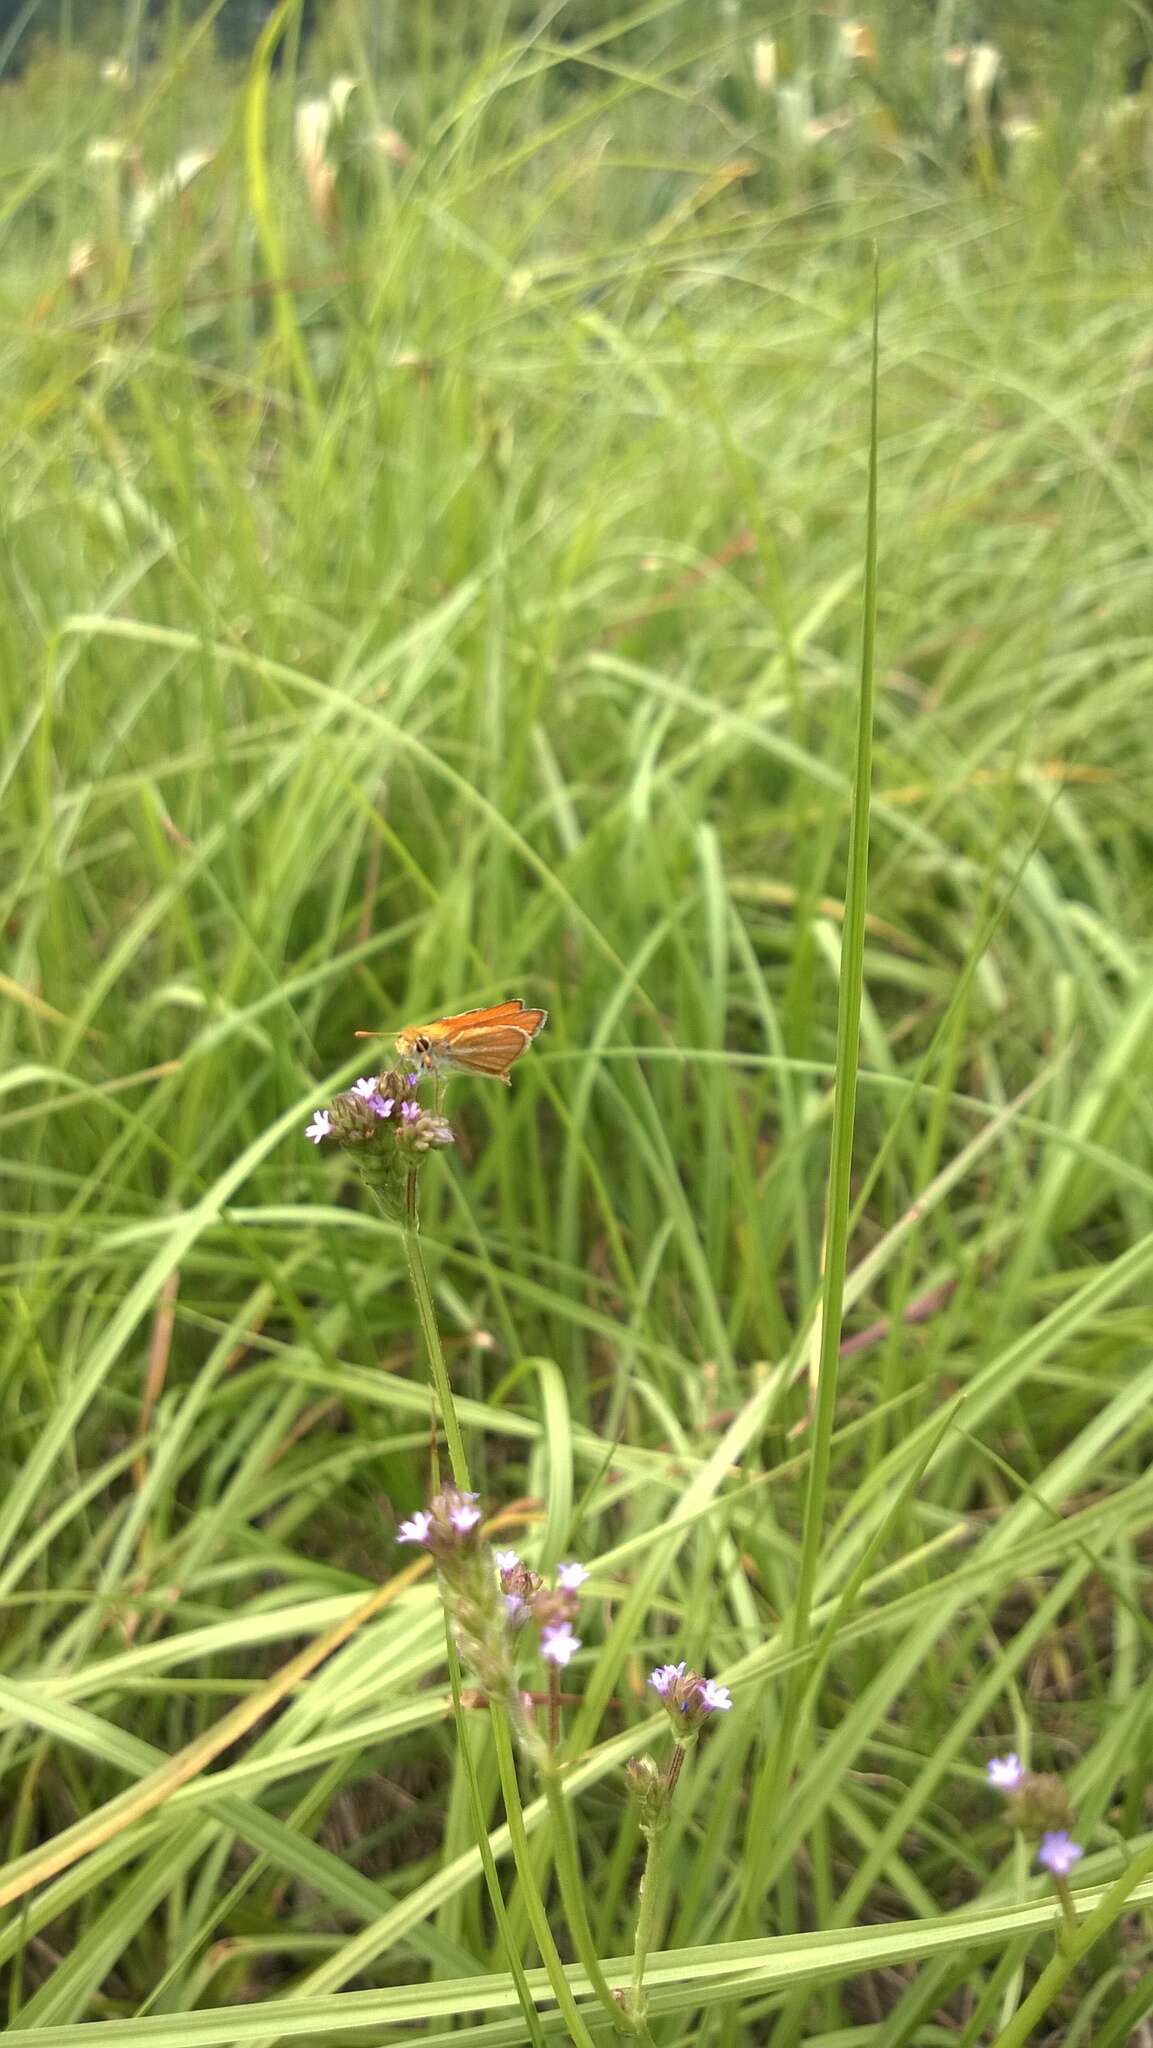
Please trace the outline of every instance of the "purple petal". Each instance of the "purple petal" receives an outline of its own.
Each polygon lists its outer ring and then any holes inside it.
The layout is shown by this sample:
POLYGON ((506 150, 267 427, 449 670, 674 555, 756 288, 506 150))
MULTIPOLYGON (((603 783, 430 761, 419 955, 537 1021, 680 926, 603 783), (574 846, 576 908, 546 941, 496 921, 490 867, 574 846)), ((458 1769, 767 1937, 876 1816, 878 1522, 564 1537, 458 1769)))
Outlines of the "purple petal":
POLYGON ((331 1133, 331 1116, 328 1110, 322 1109, 315 1112, 313 1121, 306 1126, 305 1136, 317 1145, 331 1133))
POLYGON ((728 1711, 732 1705, 731 1695, 728 1688, 711 1679, 704 1680, 699 1699, 699 1706, 706 1711, 728 1711))
POLYGON ((1026 1775, 1017 1753, 1010 1753, 1004 1757, 990 1759, 987 1765, 987 1778, 990 1785, 997 1789, 1007 1792, 1015 1789, 1026 1775))
POLYGON ((429 1511, 421 1510, 400 1525, 397 1538, 398 1543, 415 1543, 424 1545, 427 1541, 432 1519, 429 1511))
POLYGON ((1084 1854, 1083 1848, 1069 1837, 1067 1830, 1049 1831, 1043 1837, 1037 1853, 1037 1860, 1055 1876, 1065 1876, 1084 1854))
POLYGON ((562 1668, 566 1666, 581 1648, 581 1639, 574 1637, 570 1623, 549 1625, 541 1633, 541 1655, 547 1660, 562 1668))

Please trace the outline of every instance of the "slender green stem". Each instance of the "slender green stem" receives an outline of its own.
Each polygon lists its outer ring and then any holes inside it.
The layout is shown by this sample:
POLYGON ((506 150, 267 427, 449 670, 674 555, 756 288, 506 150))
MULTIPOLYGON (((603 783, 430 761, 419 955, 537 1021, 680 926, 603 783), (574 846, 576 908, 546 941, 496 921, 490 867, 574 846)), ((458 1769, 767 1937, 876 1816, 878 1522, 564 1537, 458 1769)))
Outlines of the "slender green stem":
MULTIPOLYGON (((570 2032, 580 2048, 591 2041, 569 1988, 549 1929, 544 1904, 533 1881, 505 1709, 494 1701, 489 1703, 505 1805, 514 1852, 529 1903, 530 1919, 542 1958, 562 2010, 570 2020, 570 2032), (555 1977, 548 1947, 557 1966, 555 1977)), ((469 1469, 419 1237, 416 1171, 410 1171, 405 1188, 404 1239, 408 1271, 428 1358, 436 1400, 444 1430, 454 1482, 463 1489, 469 1486, 469 1469)), ((465 1769, 477 1845, 501 1937, 534 2045, 542 2039, 539 2020, 510 1930, 508 1916, 489 1840, 460 1694, 460 1668, 449 1628, 446 1637, 459 1747, 465 1769)))
POLYGON ((1076 1937, 1078 1922, 1070 1888, 1066 1879, 1060 1876, 1055 1876, 1053 1882, 1061 1908, 1064 1922, 1064 1930, 1066 1937, 1076 1937))
POLYGON ((649 1832, 634 1941, 633 1965, 629 1991, 626 2002, 626 2013, 636 2032, 644 2026, 646 2007, 644 1979, 649 1953, 659 1933, 659 1915, 662 1873, 661 1859, 666 1830, 662 1828, 649 1832))
POLYGON ((459 1661, 446 1615, 446 1641, 459 1753, 464 1767, 475 1838, 503 1951, 515 1984, 533 2048, 543 2048, 544 2036, 522 1962, 512 1935, 509 1918, 491 1845, 461 1692, 461 1678, 459 1661))
POLYGON ((663 1775, 663 1788, 652 1809, 649 1825, 642 1823, 647 1841, 645 1867, 641 1881, 640 1900, 635 1932, 632 1976, 625 2004, 627 2022, 634 2035, 643 2042, 652 2043, 645 2016, 647 2003, 644 1988, 644 1978, 649 1954, 659 1935, 664 1876, 663 1857, 674 1792, 688 1752, 689 1744, 677 1741, 663 1775))
POLYGON ((1027 2048, 1028 2043, 1038 2038, 1038 2027, 1073 1970, 1099 1937, 1119 1918, 1133 1889, 1153 1872, 1153 1850, 1151 1846, 1135 1857, 1101 1899, 1088 1918, 1078 1924, 1075 1932, 1067 1934, 1028 1995, 993 2043, 993 2048, 1027 2048))
MULTIPOLYGON (((839 997, 834 1110, 828 1185, 826 1249, 820 1314, 817 1395, 810 1437, 810 1455, 790 1647, 801 1652, 809 1642, 817 1573, 822 1545, 835 1418, 848 1241, 867 896, 876 614, 879 291, 875 271, 862 654, 839 997)), ((749 1803, 743 1908, 746 1925, 751 1923, 762 1889, 761 1868, 772 1839, 771 1827, 808 1722, 801 1710, 808 1671, 800 1660, 789 1677, 775 1739, 749 1803)))
POLYGON ((552 1826, 552 1850, 565 1913, 579 1960, 585 1969, 591 1986, 617 2026, 622 2012, 605 1978, 585 1905, 585 1890, 570 1806, 563 1793, 558 1773, 551 1763, 541 1774, 552 1826))
POLYGON ((438 1327, 420 1241, 416 1194, 417 1174, 410 1170, 406 1184, 403 1234, 408 1273, 423 1337, 437 1405, 447 1444, 453 1480, 462 1490, 469 1487, 469 1467, 438 1327))
POLYGON ((514 1857, 523 1887, 530 1924, 549 1981, 572 2040, 580 2048, 593 2048, 592 2037, 574 1997, 550 1928, 546 1907, 535 1877, 523 1813, 510 1733, 504 1709, 494 1701, 489 1710, 506 1813, 514 1857))
POLYGON ((828 1224, 821 1317, 816 1409, 813 1422, 792 1635, 794 1648, 803 1647, 809 1636, 816 1577, 824 1532, 824 1516, 834 1427, 847 1255, 864 954, 872 758, 873 694, 877 597, 878 301, 875 289, 874 306, 863 640, 839 998, 834 1113, 828 1187, 828 1224))

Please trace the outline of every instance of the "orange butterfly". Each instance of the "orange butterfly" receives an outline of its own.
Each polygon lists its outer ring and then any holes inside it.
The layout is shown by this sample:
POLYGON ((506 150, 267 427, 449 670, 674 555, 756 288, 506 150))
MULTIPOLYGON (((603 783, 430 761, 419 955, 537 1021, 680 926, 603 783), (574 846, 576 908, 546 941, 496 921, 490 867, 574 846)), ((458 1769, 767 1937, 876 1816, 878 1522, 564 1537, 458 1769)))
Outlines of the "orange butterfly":
MULTIPOLYGON (((527 1049, 547 1021, 547 1010, 527 1008, 519 998, 494 1006, 466 1011, 425 1025, 406 1027, 396 1034, 395 1046, 402 1060, 415 1062, 431 1073, 458 1071, 495 1076, 509 1085, 509 1068, 527 1049)), ((376 1035, 358 1031, 358 1038, 376 1035)))

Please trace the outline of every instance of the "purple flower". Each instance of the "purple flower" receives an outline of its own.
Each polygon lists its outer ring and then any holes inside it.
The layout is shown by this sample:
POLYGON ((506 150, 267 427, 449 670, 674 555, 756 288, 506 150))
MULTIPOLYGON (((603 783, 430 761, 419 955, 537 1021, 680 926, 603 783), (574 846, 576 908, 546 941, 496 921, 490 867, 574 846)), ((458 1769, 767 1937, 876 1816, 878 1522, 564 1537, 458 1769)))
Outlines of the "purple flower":
POLYGON ((329 1110, 321 1109, 314 1113, 313 1121, 306 1126, 305 1136, 317 1145, 331 1133, 331 1116, 329 1110))
POLYGON ((360 1078, 353 1084, 352 1093, 369 1102, 377 1092, 378 1088, 379 1077, 360 1078))
POLYGON ((558 1565, 556 1575, 557 1586, 560 1590, 575 1593, 590 1576, 588 1570, 578 1562, 571 1562, 558 1565))
POLYGON ((512 1622, 520 1622, 526 1617, 528 1610, 526 1601, 519 1593, 511 1592, 504 1595, 504 1607, 507 1618, 512 1622))
POLYGON ((412 1123, 419 1119, 422 1113, 420 1103, 407 1101, 401 1104, 401 1116, 407 1122, 412 1123))
POLYGON ((1014 1790, 1026 1775, 1017 1753, 1010 1753, 1004 1757, 990 1759, 987 1765, 987 1776, 989 1784, 996 1789, 1006 1792, 1014 1790))
POLYGON ((548 1661, 562 1668, 566 1666, 581 1648, 581 1640, 574 1636, 569 1622, 547 1626, 541 1634, 541 1655, 548 1661))
POLYGON ((706 1679, 703 1683, 699 1696, 699 1709, 709 1712, 730 1710, 732 1703, 729 1688, 711 1679, 706 1679))
POLYGON ((1037 1853, 1037 1860, 1056 1877, 1064 1877, 1083 1856, 1083 1848, 1070 1838, 1065 1829, 1045 1833, 1037 1853))
POLYGON ((395 1098, 391 1097, 384 1098, 378 1093, 374 1093, 367 1098, 369 1106, 378 1118, 387 1119, 393 1110, 395 1098))
POLYGON ((520 1563, 519 1555, 514 1550, 498 1549, 493 1552, 494 1561, 499 1573, 515 1570, 520 1563))
POLYGON ((415 1543, 423 1545, 427 1543, 432 1518, 428 1510, 419 1510, 411 1518, 400 1525, 397 1538, 398 1543, 415 1543))
POLYGON ((416 1087, 420 1082, 423 1077, 419 1070, 406 1075, 405 1079, 408 1086, 412 1087, 416 1087))
POLYGON ((459 1504, 452 1507, 449 1512, 449 1521, 455 1529, 462 1533, 466 1533, 476 1526, 482 1519, 482 1511, 466 1496, 459 1504))
POLYGON ((665 1696, 671 1687, 685 1672, 685 1664, 683 1661, 677 1664, 669 1664, 655 1669, 650 1676, 649 1683, 661 1697, 665 1696))

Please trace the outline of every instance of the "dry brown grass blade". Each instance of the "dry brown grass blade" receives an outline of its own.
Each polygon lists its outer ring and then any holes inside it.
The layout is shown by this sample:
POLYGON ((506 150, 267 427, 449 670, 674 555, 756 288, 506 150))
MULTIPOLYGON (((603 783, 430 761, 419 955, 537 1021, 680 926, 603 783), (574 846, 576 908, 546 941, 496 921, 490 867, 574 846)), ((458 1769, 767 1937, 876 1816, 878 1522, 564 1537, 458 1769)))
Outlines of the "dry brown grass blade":
MULTIPOLYGON (((432 1558, 422 1555, 380 1587, 347 1616, 294 1656, 257 1692, 247 1697, 213 1726, 126 1791, 118 1795, 43 1846, 12 1861, 0 1881, 0 1907, 9 1904, 72 1865, 152 1811, 240 1740, 340 1647, 431 1570, 432 1558)), ((507 1508, 484 1526, 486 1537, 539 1518, 539 1512, 516 1513, 507 1508)))
POLYGON ((432 1560, 422 1556, 374 1592, 351 1613, 288 1661, 260 1690, 242 1701, 216 1724, 138 1782, 38 1849, 30 1852, 9 1865, 7 1875, 0 1883, 0 1906, 7 1905, 70 1866, 147 1815, 243 1737, 352 1636, 430 1570, 432 1560))
MULTIPOLYGON (((142 1439, 148 1435, 156 1405, 164 1386, 175 1320, 175 1304, 180 1282, 179 1269, 173 1268, 166 1277, 160 1292, 153 1321, 142 1402, 136 1430, 137 1437, 142 1439)), ((138 1491, 142 1488, 147 1476, 147 1460, 142 1453, 133 1464, 133 1482, 138 1491)))
MULTIPOLYGON (((43 1021, 74 1029, 74 1021, 45 1000, 4 973, 0 972, 0 997, 13 1001, 43 1021)), ((95 1039, 101 1035, 88 1026, 83 1035, 95 1039)))

